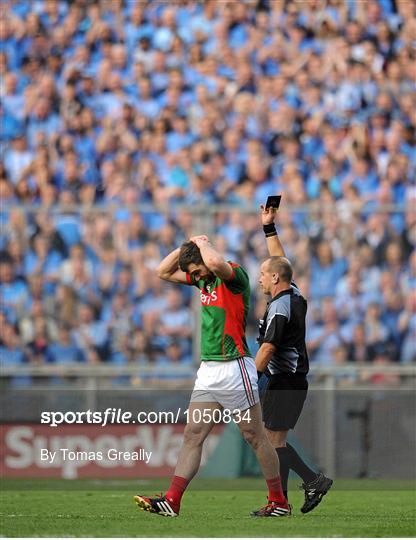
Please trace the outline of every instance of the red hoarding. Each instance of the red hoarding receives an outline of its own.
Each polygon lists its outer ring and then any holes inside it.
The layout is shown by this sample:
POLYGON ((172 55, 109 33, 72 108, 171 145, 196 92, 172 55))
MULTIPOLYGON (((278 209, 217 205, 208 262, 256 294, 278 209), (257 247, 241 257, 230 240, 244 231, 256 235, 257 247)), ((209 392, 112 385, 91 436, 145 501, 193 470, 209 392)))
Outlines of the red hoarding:
MULTIPOLYGON (((182 441, 184 426, 177 424, 151 425, 113 425, 104 427, 89 425, 65 425, 54 427, 32 424, 8 424, 0 426, 0 469, 3 477, 113 478, 133 477, 140 478, 167 476, 173 473, 182 441)), ((213 430, 204 445, 202 465, 217 445, 223 426, 217 425, 213 430)))

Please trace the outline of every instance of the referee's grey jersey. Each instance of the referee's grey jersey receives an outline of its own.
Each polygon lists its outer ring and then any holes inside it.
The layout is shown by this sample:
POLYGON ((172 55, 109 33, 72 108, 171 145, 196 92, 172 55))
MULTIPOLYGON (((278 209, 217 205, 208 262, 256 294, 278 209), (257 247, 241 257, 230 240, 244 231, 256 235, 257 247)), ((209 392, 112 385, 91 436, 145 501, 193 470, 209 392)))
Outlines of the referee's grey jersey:
POLYGON ((258 341, 260 345, 264 343, 271 343, 276 346, 276 350, 267 367, 268 371, 272 374, 282 373, 286 372, 307 374, 309 370, 309 361, 305 342, 307 302, 293 282, 289 289, 280 293, 269 302, 263 318, 260 322, 259 335, 258 341))

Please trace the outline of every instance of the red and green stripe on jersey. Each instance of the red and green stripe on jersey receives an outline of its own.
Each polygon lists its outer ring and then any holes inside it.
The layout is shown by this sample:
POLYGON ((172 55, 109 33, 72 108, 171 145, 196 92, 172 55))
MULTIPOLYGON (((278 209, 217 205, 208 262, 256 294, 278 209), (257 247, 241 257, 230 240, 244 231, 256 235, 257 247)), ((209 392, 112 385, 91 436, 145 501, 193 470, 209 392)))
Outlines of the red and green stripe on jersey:
POLYGON ((239 265, 229 262, 233 269, 233 274, 229 279, 223 280, 217 277, 209 284, 202 280, 196 281, 193 276, 187 273, 187 280, 190 285, 194 285, 200 289, 201 307, 201 361, 227 361, 246 356, 252 357, 246 341, 245 334, 248 310, 249 312, 250 293, 249 278, 246 270, 239 265))

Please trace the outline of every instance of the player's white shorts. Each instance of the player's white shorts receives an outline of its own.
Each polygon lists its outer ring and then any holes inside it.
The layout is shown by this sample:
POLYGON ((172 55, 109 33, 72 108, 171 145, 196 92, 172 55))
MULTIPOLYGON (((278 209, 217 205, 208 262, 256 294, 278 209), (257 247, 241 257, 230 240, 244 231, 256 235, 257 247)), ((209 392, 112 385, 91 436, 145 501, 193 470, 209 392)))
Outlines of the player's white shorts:
POLYGON ((195 402, 219 403, 225 409, 233 410, 237 409, 243 411, 253 406, 259 402, 258 386, 257 381, 257 372, 254 360, 249 357, 243 357, 238 359, 227 361, 202 361, 197 373, 197 377, 190 401, 195 402))

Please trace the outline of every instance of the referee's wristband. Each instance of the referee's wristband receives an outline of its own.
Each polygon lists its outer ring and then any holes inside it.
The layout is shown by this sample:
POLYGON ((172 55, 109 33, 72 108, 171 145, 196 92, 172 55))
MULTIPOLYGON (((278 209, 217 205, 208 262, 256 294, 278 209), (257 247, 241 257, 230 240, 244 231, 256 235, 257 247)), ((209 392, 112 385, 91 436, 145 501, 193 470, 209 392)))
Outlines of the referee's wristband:
POLYGON ((277 235, 277 231, 274 223, 270 223, 270 224, 263 225, 263 230, 265 234, 266 238, 269 237, 275 236, 277 235))

